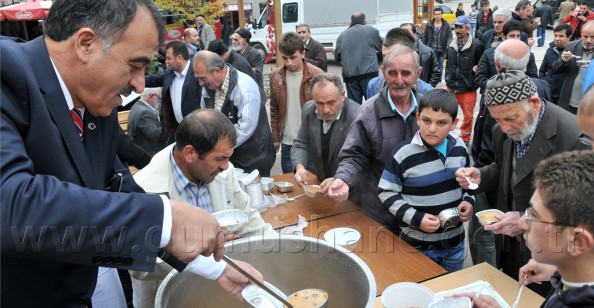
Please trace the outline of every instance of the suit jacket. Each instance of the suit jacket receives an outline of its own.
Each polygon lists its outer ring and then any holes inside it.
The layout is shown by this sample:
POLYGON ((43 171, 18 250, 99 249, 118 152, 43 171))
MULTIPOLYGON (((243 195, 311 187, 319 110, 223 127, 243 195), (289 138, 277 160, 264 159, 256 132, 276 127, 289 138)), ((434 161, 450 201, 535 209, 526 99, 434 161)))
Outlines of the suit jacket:
POLYGON ((142 147, 150 156, 152 156, 165 147, 166 137, 164 130, 162 130, 157 114, 155 113, 155 109, 142 100, 138 100, 131 109, 128 119, 128 135, 132 137, 135 143, 142 147))
POLYGON ((310 38, 305 48, 305 60, 309 63, 321 69, 325 72, 327 72, 327 58, 326 54, 325 49, 321 43, 314 39, 310 37, 310 38))
MULTIPOLYGON (((556 60, 553 65, 552 72, 555 74, 564 74, 565 77, 562 85, 558 103, 559 107, 565 108, 569 105, 570 99, 572 95, 581 95, 581 93, 572 93, 574 83, 579 73, 580 68, 575 57, 573 57, 569 62, 565 63, 562 58, 556 60)), ((573 55, 582 56, 584 50, 583 45, 581 40, 578 40, 567 43, 564 51, 570 51, 573 55)))
MULTIPOLYGON (((173 137, 179 124, 176 119, 173 110, 171 95, 171 86, 176 74, 171 68, 167 68, 163 73, 145 76, 145 83, 146 87, 162 87, 162 102, 160 114, 161 122, 162 122, 169 137, 168 143, 174 142, 173 137)), ((194 75, 193 68, 193 61, 189 60, 190 64, 183 84, 181 98, 181 110, 184 117, 196 109, 200 108, 201 93, 202 89, 194 75)))
POLYGON ((254 76, 254 72, 250 64, 244 57, 239 54, 234 50, 230 50, 229 52, 229 56, 227 62, 227 63, 231 65, 239 71, 244 73, 249 76, 257 82, 257 81, 254 76))
POLYGON ((135 143, 133 138, 129 135, 124 132, 120 126, 120 131, 118 143, 117 155, 121 162, 128 165, 132 165, 139 169, 144 168, 150 161, 152 156, 147 153, 144 148, 135 143))
POLYGON ((109 117, 96 117, 85 111, 83 123, 85 128, 82 143, 74 125, 42 36, 27 43, 17 44, 6 39, 0 39, 0 74, 11 78, 2 78, 0 111, 2 118, 0 122, 1 190, 0 196, 1 212, 1 278, 2 290, 1 307, 78 307, 89 305, 100 266, 151 271, 154 267, 163 219, 163 203, 160 197, 142 194, 111 193, 104 191, 106 184, 116 171, 124 174, 123 189, 142 191, 122 168, 116 157, 118 134, 117 109, 109 117), (107 241, 100 240, 105 233, 110 237, 107 241), (42 241, 37 242, 41 233, 45 235, 42 241))
MULTIPOLYGON (((495 154, 495 162, 479 169, 481 173, 481 183, 477 192, 498 191, 497 208, 503 212, 514 211, 524 212, 529 206, 529 201, 534 191, 533 185, 533 173, 538 163, 551 156, 562 152, 587 149, 589 147, 580 142, 577 137, 580 133, 575 116, 554 104, 542 101, 546 106, 546 110, 534 136, 527 153, 521 160, 517 161, 515 170, 516 181, 512 184, 513 162, 515 155, 514 142, 504 134, 497 124, 493 130, 493 142, 495 154)), ((530 250, 514 251, 508 253, 517 255, 517 259, 524 258, 519 264, 524 264, 530 259, 530 250)), ((504 236, 498 236, 497 245, 497 256, 499 260, 503 247, 504 236)), ((514 272, 515 268, 510 271, 506 264, 500 264, 506 272, 514 272)), ((524 241, 520 235, 520 241, 524 241)))
POLYGON ((323 157, 322 152, 322 121, 317 117, 315 101, 311 101, 307 102, 302 111, 302 123, 297 136, 294 141, 291 150, 291 159, 294 167, 299 164, 307 166, 309 161, 313 162, 315 169, 315 175, 322 181, 328 177, 333 177, 339 163, 338 155, 343 145, 350 127, 361 105, 345 97, 340 118, 334 121, 330 139, 328 157, 323 157), (324 175, 324 166, 328 166, 332 173, 331 175, 324 175))
POLYGON ((204 46, 203 50, 207 50, 208 46, 210 42, 216 39, 213 28, 208 24, 204 23, 203 26, 202 31, 200 31, 200 26, 196 24, 196 28, 199 32, 199 37, 200 41, 204 46))
POLYGON ((260 51, 248 45, 244 51, 240 54, 250 63, 253 71, 253 76, 256 82, 260 88, 264 89, 263 84, 263 65, 264 57, 260 51))

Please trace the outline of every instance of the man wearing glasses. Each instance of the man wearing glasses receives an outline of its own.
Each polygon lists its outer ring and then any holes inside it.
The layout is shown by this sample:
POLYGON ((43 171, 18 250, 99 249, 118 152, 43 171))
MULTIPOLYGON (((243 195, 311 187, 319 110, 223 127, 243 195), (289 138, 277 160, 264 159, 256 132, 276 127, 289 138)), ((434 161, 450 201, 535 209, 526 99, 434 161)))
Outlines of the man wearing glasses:
MULTIPOLYGON (((527 247, 531 251, 532 259, 519 270, 520 283, 526 285, 534 282, 551 281, 554 288, 548 295, 541 307, 594 307, 594 273, 590 270, 594 261, 594 207, 591 201, 594 197, 594 154, 590 151, 574 151, 557 154, 541 162, 534 172, 534 180, 535 191, 530 201, 531 206, 527 208, 519 221, 527 247)), ((456 296, 468 296, 473 298, 473 307, 482 308, 496 308, 501 306, 487 295, 461 294, 456 296)))
MULTIPOLYGON (((534 190, 532 186, 534 170, 539 162, 557 153, 589 148, 577 138, 580 133, 574 116, 555 105, 540 99, 536 94, 536 87, 530 78, 520 71, 510 71, 495 75, 487 83, 485 94, 485 102, 491 115, 498 125, 493 132, 493 142, 496 161, 479 169, 475 168, 460 168, 456 173, 458 181, 463 188, 470 186, 464 177, 464 174, 480 185, 476 192, 498 190, 497 208, 505 213, 500 217, 500 221, 484 228, 497 234, 496 249, 498 266, 503 268, 503 272, 515 278, 519 270, 530 258, 530 252, 525 246, 524 239, 520 236, 524 231, 517 225, 521 215, 528 207, 530 198, 534 190)), ((547 295, 550 285, 539 285, 530 287, 543 296, 547 295)))
POLYGON ((237 140, 234 152, 230 160, 236 168, 242 168, 246 173, 258 169, 260 176, 268 176, 275 160, 275 154, 270 127, 265 106, 266 98, 262 88, 249 76, 226 64, 218 54, 204 50, 198 52, 194 59, 194 74, 203 90, 200 104, 201 108, 213 108, 220 111, 233 123, 237 133, 237 140))

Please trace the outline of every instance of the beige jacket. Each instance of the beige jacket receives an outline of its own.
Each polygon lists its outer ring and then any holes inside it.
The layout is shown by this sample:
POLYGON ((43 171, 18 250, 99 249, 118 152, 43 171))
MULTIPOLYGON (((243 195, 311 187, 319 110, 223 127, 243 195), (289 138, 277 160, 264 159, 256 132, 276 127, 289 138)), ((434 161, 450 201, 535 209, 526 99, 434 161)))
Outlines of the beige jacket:
MULTIPOLYGON (((249 220, 241 235, 244 236, 272 235, 276 234, 271 225, 264 222, 258 211, 249 206, 249 197, 240 187, 233 166, 230 162, 229 168, 216 176, 214 181, 208 185, 213 211, 217 212, 230 209, 242 209, 247 213, 249 220)), ((148 165, 134 175, 134 179, 138 185, 144 189, 147 193, 164 195, 173 200, 185 200, 175 188, 171 171, 170 154, 175 144, 171 144, 156 154, 148 165)), ((146 272, 130 271, 134 292, 134 307, 154 307, 155 296, 160 283, 172 269, 169 265, 158 260, 155 271, 150 273, 146 272)))

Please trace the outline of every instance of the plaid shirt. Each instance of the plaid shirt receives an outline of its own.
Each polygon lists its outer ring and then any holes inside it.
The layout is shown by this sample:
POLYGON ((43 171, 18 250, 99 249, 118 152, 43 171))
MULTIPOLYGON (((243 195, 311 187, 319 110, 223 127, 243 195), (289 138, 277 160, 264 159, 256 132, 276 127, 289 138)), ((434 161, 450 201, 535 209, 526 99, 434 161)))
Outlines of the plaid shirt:
POLYGON ((215 105, 215 109, 220 111, 225 101, 227 91, 228 93, 229 85, 229 69, 227 69, 226 77, 225 78, 223 83, 221 87, 221 89, 217 89, 215 92, 215 99, 214 97, 215 105))
POLYGON ((170 155, 170 160, 171 166, 173 173, 173 179, 175 188, 179 194, 185 197, 185 202, 189 204, 195 205, 203 209, 209 213, 213 213, 213 210, 210 198, 207 184, 203 183, 197 185, 191 182, 185 177, 180 169, 176 163, 173 156, 173 151, 170 155))
POLYGON ((546 103, 541 103, 542 107, 534 130, 529 137, 521 141, 514 141, 516 154, 516 158, 522 158, 527 152, 529 148, 531 142, 539 126, 545 112, 546 107, 546 103))

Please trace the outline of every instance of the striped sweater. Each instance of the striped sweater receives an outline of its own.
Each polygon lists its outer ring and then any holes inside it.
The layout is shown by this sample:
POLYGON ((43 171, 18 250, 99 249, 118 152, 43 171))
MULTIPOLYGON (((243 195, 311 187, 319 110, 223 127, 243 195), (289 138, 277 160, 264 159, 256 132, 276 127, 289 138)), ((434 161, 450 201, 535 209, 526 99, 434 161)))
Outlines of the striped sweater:
POLYGON ((474 198, 463 191, 455 179, 455 172, 459 167, 469 167, 469 158, 465 144, 461 139, 448 134, 447 158, 432 147, 425 144, 418 131, 416 134, 396 147, 382 174, 378 187, 379 199, 400 222, 400 238, 419 250, 442 249, 457 246, 464 238, 464 228, 461 222, 456 226, 446 230, 439 228, 435 233, 426 233, 420 230, 420 226, 423 216, 427 213, 437 216, 443 210, 456 207, 464 200, 474 205, 474 198))

